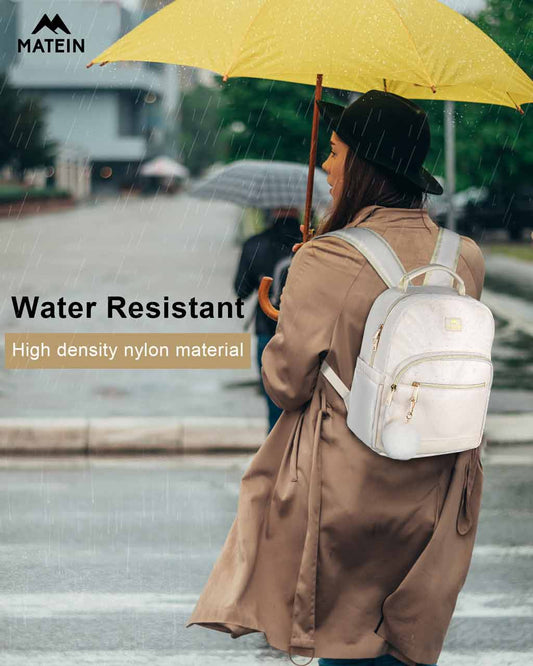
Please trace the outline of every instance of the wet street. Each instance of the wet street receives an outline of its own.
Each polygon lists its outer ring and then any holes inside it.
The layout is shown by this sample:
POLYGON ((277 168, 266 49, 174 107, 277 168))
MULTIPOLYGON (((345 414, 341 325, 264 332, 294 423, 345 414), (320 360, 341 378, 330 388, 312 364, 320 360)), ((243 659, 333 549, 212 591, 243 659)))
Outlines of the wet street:
MULTIPOLYGON (((268 663, 288 664, 286 656, 270 648, 259 633, 233 640, 221 633, 184 625, 221 547, 236 511, 240 479, 250 456, 192 457, 0 459, 0 523, 1 537, 0 620, 1 662, 3 666, 68 666, 72 664, 182 666, 257 666, 268 663)), ((481 521, 472 567, 453 620, 438 666, 525 666, 533 662, 533 446, 499 447, 484 456, 485 482, 481 521)))
MULTIPOLYGON (((236 238, 240 208, 232 204, 200 201, 182 195, 169 196, 107 198, 59 213, 0 221, 0 280, 4 286, 0 301, 0 329, 5 333, 29 332, 146 333, 242 333, 256 305, 253 296, 244 305, 244 319, 236 316, 218 319, 170 318, 108 319, 105 304, 108 296, 121 296, 128 302, 162 301, 166 295, 172 301, 235 301, 233 282, 240 251, 236 238), (41 296, 43 300, 94 301, 98 304, 90 318, 69 319, 15 318, 11 295, 41 296)), ((78 370, 0 370, 0 417, 36 417, 183 416, 205 415, 214 416, 262 416, 267 413, 263 398, 256 389, 257 374, 253 350, 251 369, 178 370, 96 369, 78 370)))

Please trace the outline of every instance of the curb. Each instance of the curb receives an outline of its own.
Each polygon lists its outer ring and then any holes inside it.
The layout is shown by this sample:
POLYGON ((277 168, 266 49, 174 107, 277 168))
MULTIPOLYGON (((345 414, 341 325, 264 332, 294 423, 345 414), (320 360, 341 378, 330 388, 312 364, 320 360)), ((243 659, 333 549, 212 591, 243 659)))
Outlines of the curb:
POLYGON ((0 454, 62 453, 67 454, 135 453, 148 452, 183 453, 250 452, 256 451, 266 438, 266 420, 261 418, 188 418, 180 419, 157 417, 112 417, 108 418, 9 418, 0 419, 0 454))
MULTIPOLYGON (((186 418, 182 419, 151 417, 113 417, 109 418, 44 418, 36 419, 24 418, 0 419, 0 454, 14 454, 55 453, 85 455, 96 454, 153 452, 186 453, 255 452, 267 437, 266 420, 261 418, 186 418)), ((489 414, 486 421, 485 436, 489 447, 533 443, 533 414, 489 414)))

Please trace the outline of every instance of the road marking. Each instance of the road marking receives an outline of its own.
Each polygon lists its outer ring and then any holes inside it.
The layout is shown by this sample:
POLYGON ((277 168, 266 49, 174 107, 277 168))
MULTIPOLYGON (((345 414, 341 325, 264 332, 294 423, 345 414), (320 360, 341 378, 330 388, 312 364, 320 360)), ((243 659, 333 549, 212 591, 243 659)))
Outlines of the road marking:
MULTIPOLYGON (((0 615, 13 617, 38 618, 77 615, 91 615, 111 613, 130 612, 142 614, 147 613, 181 612, 190 614, 200 594, 187 593, 183 594, 129 593, 31 593, 29 594, 0 594, 0 615)), ((454 617, 468 618, 533 617, 533 599, 525 596, 505 594, 484 594, 462 593, 459 597, 454 617)))
MULTIPOLYGON (((75 664, 83 666, 125 666, 198 666, 263 666, 267 664, 284 664, 288 661, 286 654, 281 652, 270 654, 243 646, 242 652, 232 649, 212 651, 202 650, 195 651, 161 652, 142 650, 84 651, 63 651, 59 652, 39 651, 2 651, 2 666, 71 666, 75 664)), ((533 651, 520 652, 500 651, 477 651, 473 654, 444 651, 438 661, 439 666, 525 666, 532 663, 533 651)), ((312 665, 318 664, 316 659, 312 665)))
POLYGON ((513 446, 511 451, 506 449, 508 448, 504 446, 489 450, 483 461, 483 465, 496 466, 529 466, 533 465, 533 447, 525 444, 523 445, 513 446))
MULTIPOLYGON (((485 426, 485 434, 489 444, 489 453, 491 450, 491 442, 500 443, 506 443, 522 446, 527 446, 533 441, 533 414, 526 413, 520 414, 488 414, 485 426)), ((493 443, 492 451, 495 445, 493 443)))
POLYGON ((533 600, 530 595, 521 597, 519 594, 512 595, 508 594, 477 594, 464 592, 460 594, 458 600, 456 608, 454 612, 453 618, 510 618, 533 617, 533 600))
POLYGON ((533 557, 533 545, 512 546, 494 545, 479 545, 474 547, 474 558, 494 558, 517 557, 533 557))
POLYGON ((39 618, 56 616, 80 614, 91 615, 103 613, 115 613, 129 611, 139 613, 166 612, 191 612, 200 594, 119 593, 68 593, 4 594, 0 595, 0 616, 13 616, 29 618, 39 618))

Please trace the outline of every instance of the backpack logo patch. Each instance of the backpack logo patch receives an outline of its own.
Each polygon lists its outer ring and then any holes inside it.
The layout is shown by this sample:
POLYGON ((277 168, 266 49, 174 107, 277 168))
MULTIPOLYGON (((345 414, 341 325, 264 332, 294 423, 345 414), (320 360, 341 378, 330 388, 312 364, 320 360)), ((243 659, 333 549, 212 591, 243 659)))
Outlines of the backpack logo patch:
POLYGON ((461 331, 462 329, 462 323, 461 318, 447 318, 449 317, 445 318, 445 326, 446 330, 453 331, 461 331))

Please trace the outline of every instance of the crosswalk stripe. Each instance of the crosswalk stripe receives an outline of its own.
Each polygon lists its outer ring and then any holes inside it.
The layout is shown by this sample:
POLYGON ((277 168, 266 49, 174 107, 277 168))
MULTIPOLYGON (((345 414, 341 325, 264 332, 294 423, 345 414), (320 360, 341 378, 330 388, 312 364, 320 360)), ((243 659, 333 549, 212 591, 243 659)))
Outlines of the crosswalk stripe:
MULTIPOLYGON (((129 611, 141 614, 156 613, 191 613, 199 595, 191 593, 181 594, 164 594, 146 593, 142 594, 82 593, 39 593, 37 594, 8 594, 0 595, 0 616, 32 618, 40 618, 76 615, 94 615, 129 611)), ((509 594, 478 594, 463 592, 459 597, 453 618, 502 618, 513 617, 518 618, 533 617, 533 599, 509 594)))
POLYGON ((476 545, 474 548, 474 558, 494 558, 517 557, 529 557, 533 558, 533 545, 510 546, 486 544, 488 545, 476 545))
MULTIPOLYGON (((39 651, 2 651, 2 666, 71 666, 75 664, 82 666, 122 666, 126 665, 131 666, 228 666, 263 666, 267 664, 277 664, 278 666, 284 662, 284 656, 280 653, 270 655, 244 649, 240 651, 230 649, 213 651, 177 651, 173 653, 141 650, 85 651, 63 651, 59 652, 39 651)), ((532 662, 533 651, 524 652, 498 651, 489 651, 477 651, 473 654, 445 651, 440 655, 438 666, 523 666, 532 662)), ((313 664, 317 664, 316 659, 313 664)))

